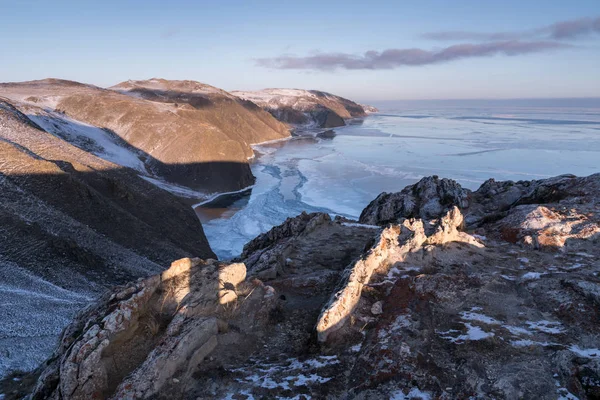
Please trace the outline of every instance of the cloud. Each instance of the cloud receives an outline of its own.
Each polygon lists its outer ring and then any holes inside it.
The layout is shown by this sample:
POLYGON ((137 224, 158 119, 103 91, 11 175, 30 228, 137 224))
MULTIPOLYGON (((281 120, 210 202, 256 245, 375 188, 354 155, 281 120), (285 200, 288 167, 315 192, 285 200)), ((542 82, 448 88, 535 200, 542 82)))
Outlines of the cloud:
POLYGON ((570 39, 595 34, 600 34, 600 17, 595 18, 585 18, 555 23, 546 28, 552 38, 557 39, 570 39))
POLYGON ((392 69, 404 66, 418 66, 441 63, 468 58, 492 56, 499 54, 513 56, 570 47, 570 45, 553 41, 522 41, 512 40, 473 44, 460 44, 451 46, 438 50, 425 50, 416 48, 408 49, 388 49, 380 52, 372 50, 368 51, 361 55, 342 53, 319 53, 303 57, 290 55, 283 55, 278 57, 256 59, 256 65, 264 67, 282 69, 298 69, 331 71, 339 68, 351 70, 378 69, 392 69))
POLYGON ((462 31, 446 31, 426 33, 420 36, 427 39, 442 41, 460 41, 464 40, 483 41, 522 40, 568 40, 600 34, 600 17, 594 18, 583 18, 559 22, 539 28, 530 30, 510 32, 495 32, 491 33, 462 31))

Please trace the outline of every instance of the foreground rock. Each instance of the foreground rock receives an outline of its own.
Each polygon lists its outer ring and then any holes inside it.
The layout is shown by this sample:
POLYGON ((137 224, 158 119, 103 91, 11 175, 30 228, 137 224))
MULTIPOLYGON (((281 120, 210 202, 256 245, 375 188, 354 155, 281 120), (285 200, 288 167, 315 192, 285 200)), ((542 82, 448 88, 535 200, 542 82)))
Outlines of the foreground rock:
MULTIPOLYGON (((94 310, 78 319, 66 332, 64 338, 71 338, 85 326, 84 333, 64 342, 42 373, 35 395, 59 393, 66 399, 89 394, 87 381, 100 382, 104 395, 119 398, 189 398, 214 399, 289 398, 479 398, 594 399, 600 397, 600 174, 584 178, 566 176, 531 182, 487 182, 473 193, 446 179, 426 178, 399 193, 381 196, 363 211, 363 224, 321 214, 302 214, 249 242, 238 264, 221 264, 192 260, 164 275, 131 285, 120 298, 106 299, 94 310), (183 300, 165 303, 179 304, 165 331, 126 368, 108 368, 107 358, 119 352, 100 349, 99 342, 120 350, 121 337, 119 312, 133 303, 162 304, 165 289, 142 289, 168 287, 169 278, 189 269, 192 277, 202 273, 201 287, 192 285, 183 300), (219 270, 237 278, 220 279, 215 291, 227 291, 225 298, 237 299, 242 311, 229 315, 216 298, 204 297, 219 270), (99 370, 98 378, 76 371, 99 370), (130 300, 133 292, 150 301, 130 300), (203 304, 198 313, 188 311, 197 303, 203 304), (238 333, 234 340, 228 340, 226 331, 238 333), (241 302, 240 292, 247 293, 248 300, 241 302)), ((125 336, 147 343, 139 329, 125 336)), ((134 307, 133 315, 147 316, 134 307)))
POLYGON ((63 80, 48 79, 39 81, 0 84, 0 95, 29 106, 23 110, 40 125, 67 140, 73 139, 76 145, 114 156, 117 149, 122 157, 113 157, 110 161, 142 165, 142 172, 152 177, 206 192, 237 190, 251 185, 254 180, 247 161, 253 154, 250 144, 289 137, 288 128, 251 102, 245 101, 220 89, 194 81, 172 81, 161 79, 123 82, 109 89, 63 80), (105 147, 112 142, 118 146, 114 152, 105 147), (89 132, 95 127, 101 132, 89 132))
POLYGON ((353 118, 364 117, 375 108, 369 106, 369 111, 363 106, 350 100, 329 93, 313 90, 287 89, 265 89, 260 91, 251 92, 235 91, 232 94, 253 102, 273 115, 279 120, 290 124, 302 127, 327 128, 337 127, 346 125, 345 120, 353 118))
POLYGON ((33 394, 32 398, 75 399, 106 398, 145 398, 178 390, 178 383, 188 384, 200 364, 214 352, 224 359, 234 360, 244 354, 251 352, 269 320, 270 313, 277 303, 273 289, 258 282, 246 282, 246 267, 242 264, 224 264, 211 260, 188 259, 177 260, 162 274, 115 289, 98 304, 82 313, 63 335, 55 356, 50 360, 33 394), (232 353, 230 346, 235 343, 236 351, 232 353))
POLYGON ((195 254, 205 257, 214 257, 200 225, 191 209, 178 198, 139 177, 137 171, 108 162, 45 131, 8 102, 0 99, 0 275, 2 279, 0 296, 0 376, 13 369, 32 370, 52 352, 56 339, 75 312, 109 287, 159 272, 170 260, 195 254))

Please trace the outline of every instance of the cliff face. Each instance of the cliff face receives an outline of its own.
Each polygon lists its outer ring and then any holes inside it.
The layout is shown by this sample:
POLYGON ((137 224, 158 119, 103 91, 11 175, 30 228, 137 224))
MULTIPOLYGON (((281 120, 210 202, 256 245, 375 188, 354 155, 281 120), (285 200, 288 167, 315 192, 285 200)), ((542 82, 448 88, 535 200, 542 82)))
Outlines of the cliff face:
POLYGON ((367 111, 359 104, 347 99, 325 92, 313 90, 285 89, 263 89, 265 90, 251 92, 233 91, 232 94, 253 102, 272 114, 281 121, 294 125, 319 128, 327 128, 344 126, 347 119, 367 116, 367 111))
POLYGON ((65 332, 53 357, 42 367, 33 398, 69 399, 106 398, 326 398, 536 398, 543 399, 566 398, 595 399, 600 394, 600 278, 600 174, 582 178, 564 176, 538 181, 502 182, 488 181, 473 193, 451 180, 429 176, 397 193, 379 195, 363 212, 360 223, 319 213, 300 215, 249 242, 239 262, 219 264, 211 260, 181 259, 160 275, 116 288, 94 307, 81 314, 65 332))
POLYGON ((108 287, 159 272, 169 260, 194 254, 204 257, 214 257, 194 212, 178 198, 139 177, 139 171, 106 161, 47 132, 7 101, 0 98, 0 272, 2 279, 0 317, 0 373, 15 368, 34 368, 36 363, 48 355, 60 331, 72 317, 74 312, 108 287))
POLYGON ((289 133, 287 127, 252 103, 240 99, 214 87, 191 81, 170 81, 159 79, 123 82, 110 89, 104 89, 74 82, 49 79, 40 81, 0 84, 0 95, 59 113, 79 122, 107 130, 137 151, 148 173, 158 178, 206 192, 236 190, 254 183, 247 161, 253 154, 250 144, 288 137, 289 133))

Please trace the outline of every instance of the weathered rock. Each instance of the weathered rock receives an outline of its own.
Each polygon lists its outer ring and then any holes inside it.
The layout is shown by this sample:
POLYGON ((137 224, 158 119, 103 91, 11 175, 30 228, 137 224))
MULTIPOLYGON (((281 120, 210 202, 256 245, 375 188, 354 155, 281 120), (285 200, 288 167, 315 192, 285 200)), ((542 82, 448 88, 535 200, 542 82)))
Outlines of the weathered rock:
POLYGON ((438 218, 445 214, 448 210, 455 206, 462 210, 469 206, 469 197, 470 191, 464 189, 454 180, 434 176, 424 178, 415 184, 407 187, 397 193, 382 193, 362 211, 359 220, 362 224, 383 225, 397 222, 404 218, 421 218, 425 221, 438 218))
POLYGON ((479 247, 483 246, 470 235, 457 231, 462 226, 463 218, 458 208, 454 207, 444 216, 440 220, 435 222, 435 227, 429 229, 434 233, 427 235, 422 220, 406 219, 399 225, 392 225, 383 231, 378 243, 362 258, 347 268, 341 281, 340 288, 331 298, 329 303, 323 310, 316 326, 319 342, 327 342, 331 334, 341 329, 352 315, 361 297, 363 287, 368 284, 375 273, 386 275, 394 265, 404 262, 409 254, 427 246, 440 245, 450 242, 463 242, 479 247))
POLYGON ((251 322, 238 324, 242 334, 250 336, 267 322, 269 312, 275 305, 276 299, 269 295, 269 289, 259 282, 244 288, 246 272, 244 264, 225 264, 197 259, 183 259, 175 262, 163 273, 114 290, 112 294, 106 296, 94 307, 82 313, 64 333, 59 347, 43 373, 33 394, 33 398, 76 399, 103 398, 148 398, 162 392, 175 379, 182 381, 189 380, 199 364, 218 346, 223 327, 242 319, 251 318, 251 322), (238 301, 239 290, 244 290, 245 301, 238 301))
POLYGON ((318 138, 325 139, 333 139, 336 135, 335 131, 330 129, 322 132, 320 132, 316 135, 318 138))
POLYGON ((521 205, 511 209, 506 217, 497 224, 503 238, 509 242, 520 243, 537 249, 541 248, 556 249, 564 248, 569 241, 589 239, 600 235, 600 221, 591 219, 587 215, 576 212, 572 209, 555 212, 544 206, 528 205, 521 205))

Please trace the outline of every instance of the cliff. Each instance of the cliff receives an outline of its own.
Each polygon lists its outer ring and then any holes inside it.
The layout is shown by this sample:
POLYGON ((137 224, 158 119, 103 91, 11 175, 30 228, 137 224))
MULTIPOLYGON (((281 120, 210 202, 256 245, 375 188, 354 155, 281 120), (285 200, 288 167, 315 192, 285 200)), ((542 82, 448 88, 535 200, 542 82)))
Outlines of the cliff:
POLYGON ((279 120, 296 126, 303 127, 327 128, 344 126, 347 119, 364 117, 368 114, 363 106, 350 100, 325 92, 313 90, 287 89, 263 89, 265 90, 251 92, 245 91, 233 91, 232 94, 255 103, 265 110, 269 112, 279 120))

